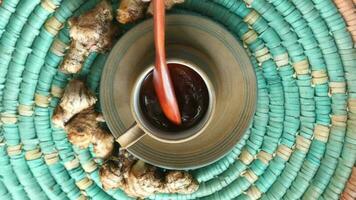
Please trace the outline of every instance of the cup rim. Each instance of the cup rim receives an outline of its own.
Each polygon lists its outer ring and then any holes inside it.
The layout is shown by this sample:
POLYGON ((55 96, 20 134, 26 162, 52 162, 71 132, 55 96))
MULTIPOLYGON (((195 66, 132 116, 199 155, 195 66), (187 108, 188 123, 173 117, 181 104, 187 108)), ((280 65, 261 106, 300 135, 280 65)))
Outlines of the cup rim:
MULTIPOLYGON (((197 137, 204 132, 210 123, 215 112, 216 102, 215 89, 208 75, 194 63, 190 61, 178 58, 167 58, 167 63, 172 64, 170 63, 180 64, 188 67, 198 73, 203 80, 208 90, 209 100, 208 108, 206 112, 204 117, 198 123, 198 124, 186 130, 181 131, 189 136, 177 139, 168 139, 160 137, 153 132, 157 131, 169 134, 172 132, 159 130, 159 128, 155 128, 154 126, 146 125, 150 122, 145 121, 144 117, 140 116, 139 102, 139 95, 142 83, 150 71, 151 72, 154 68, 154 64, 152 63, 148 65, 136 79, 131 93, 130 102, 130 109, 133 116, 137 125, 148 135, 153 138, 161 142, 168 143, 181 143, 186 142, 193 139, 197 137), (188 134, 193 131, 194 133, 188 134)), ((180 133, 176 134, 180 136, 180 133)))

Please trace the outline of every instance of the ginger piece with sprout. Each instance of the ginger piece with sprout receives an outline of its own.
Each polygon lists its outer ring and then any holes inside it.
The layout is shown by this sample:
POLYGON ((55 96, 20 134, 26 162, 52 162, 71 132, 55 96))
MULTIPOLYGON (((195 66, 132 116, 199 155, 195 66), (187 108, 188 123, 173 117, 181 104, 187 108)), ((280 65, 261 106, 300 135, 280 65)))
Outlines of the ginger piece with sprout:
POLYGON ((72 40, 70 48, 63 61, 60 67, 61 70, 67 73, 76 73, 80 71, 84 62, 88 55, 92 52, 104 52, 108 50, 112 45, 113 40, 116 35, 117 31, 117 27, 113 23, 113 15, 112 8, 110 4, 107 0, 102 0, 96 7, 84 14, 78 17, 75 17, 69 20, 70 36, 72 40))
POLYGON ((66 123, 75 115, 84 110, 94 105, 97 101, 97 99, 93 93, 89 91, 84 82, 80 80, 75 79, 70 81, 67 86, 65 90, 59 105, 58 105, 53 114, 52 119, 53 124, 59 127, 63 128, 66 123))
POLYGON ((74 145, 80 148, 87 148, 90 144, 94 144, 94 152, 96 157, 103 158, 108 158, 112 154, 114 147, 114 139, 110 132, 100 126, 101 118, 100 114, 95 111, 93 107, 89 107, 76 115, 65 125, 65 129, 68 135, 69 141, 74 145))
MULTIPOLYGON (((118 9, 116 18, 119 23, 125 24, 135 22, 135 21, 144 17, 146 13, 153 14, 153 2, 149 3, 151 1, 149 0, 122 0, 118 9)), ((166 9, 170 9, 176 4, 182 3, 185 1, 183 0, 165 0, 165 5, 166 9)))
POLYGON ((120 150, 118 157, 113 157, 106 161, 100 170, 100 179, 105 190, 112 189, 121 189, 128 195, 135 198, 145 198, 156 193, 173 193, 190 194, 196 191, 199 186, 197 182, 188 172, 180 171, 172 171, 164 172, 156 167, 152 166, 134 158, 125 150, 120 150))

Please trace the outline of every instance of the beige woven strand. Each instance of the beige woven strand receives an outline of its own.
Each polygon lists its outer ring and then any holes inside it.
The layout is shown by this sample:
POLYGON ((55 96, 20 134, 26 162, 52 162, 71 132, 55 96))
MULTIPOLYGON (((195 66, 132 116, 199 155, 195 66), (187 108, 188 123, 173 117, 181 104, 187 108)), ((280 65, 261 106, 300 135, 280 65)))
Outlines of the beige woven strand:
POLYGON ((241 161, 242 162, 246 165, 248 165, 254 160, 254 156, 250 154, 248 150, 246 149, 244 149, 241 153, 239 158, 241 161))

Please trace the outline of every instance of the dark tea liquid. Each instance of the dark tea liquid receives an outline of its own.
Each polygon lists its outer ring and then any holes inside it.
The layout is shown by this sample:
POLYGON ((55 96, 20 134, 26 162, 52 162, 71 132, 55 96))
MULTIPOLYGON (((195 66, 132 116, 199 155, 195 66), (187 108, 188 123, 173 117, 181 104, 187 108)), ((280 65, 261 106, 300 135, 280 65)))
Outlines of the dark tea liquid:
POLYGON ((204 81, 199 74, 190 68, 180 64, 168 64, 168 66, 172 80, 181 115, 182 124, 176 125, 166 118, 162 110, 155 92, 153 81, 153 71, 150 72, 145 78, 141 87, 140 94, 140 104, 143 115, 153 126, 162 130, 172 132, 176 132, 188 129, 197 124, 205 115, 208 109, 209 101, 209 95, 207 87, 204 81))

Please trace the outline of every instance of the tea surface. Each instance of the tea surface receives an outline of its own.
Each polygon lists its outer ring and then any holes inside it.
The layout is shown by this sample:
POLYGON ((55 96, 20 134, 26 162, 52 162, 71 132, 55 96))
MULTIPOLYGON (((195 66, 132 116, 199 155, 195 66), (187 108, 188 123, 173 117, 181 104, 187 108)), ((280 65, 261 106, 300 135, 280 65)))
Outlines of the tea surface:
POLYGON ((145 78, 141 87, 140 94, 140 104, 143 115, 152 125, 162 130, 172 132, 176 132, 188 129, 197 124, 205 115, 207 111, 209 103, 209 95, 207 87, 204 81, 199 74, 190 68, 180 64, 168 64, 176 95, 181 115, 182 125, 175 125, 166 118, 162 110, 155 92, 153 84, 153 71, 150 72, 145 78))

